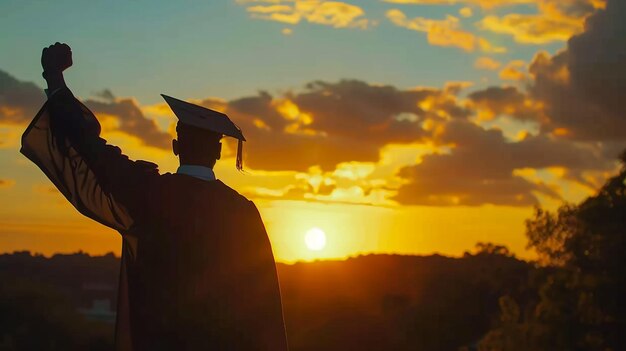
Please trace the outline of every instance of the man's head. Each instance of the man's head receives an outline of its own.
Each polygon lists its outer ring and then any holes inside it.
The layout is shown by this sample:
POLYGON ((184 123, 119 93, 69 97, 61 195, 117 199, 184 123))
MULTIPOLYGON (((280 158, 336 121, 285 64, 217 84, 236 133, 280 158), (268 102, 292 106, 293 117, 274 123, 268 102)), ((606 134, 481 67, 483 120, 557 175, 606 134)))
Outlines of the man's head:
POLYGON ((178 138, 172 141, 172 148, 175 155, 179 157, 180 164, 195 165, 199 165, 213 168, 216 162, 221 156, 221 142, 222 134, 203 129, 179 122, 176 128, 178 138))
POLYGON ((165 95, 161 94, 179 120, 177 127, 178 139, 173 141, 173 150, 176 156, 180 156, 180 164, 201 165, 209 167, 213 167, 221 155, 221 145, 220 140, 222 136, 229 136, 238 140, 236 159, 236 166, 238 170, 243 170, 243 144, 246 140, 240 128, 233 123, 226 114, 216 111, 165 95))

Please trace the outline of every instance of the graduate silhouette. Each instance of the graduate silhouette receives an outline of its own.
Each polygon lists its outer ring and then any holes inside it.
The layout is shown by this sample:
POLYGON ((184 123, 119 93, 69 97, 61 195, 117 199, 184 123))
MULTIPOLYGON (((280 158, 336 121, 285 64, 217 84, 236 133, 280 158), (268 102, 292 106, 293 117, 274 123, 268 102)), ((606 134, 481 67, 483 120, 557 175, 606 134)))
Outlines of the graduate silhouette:
POLYGON ((221 138, 225 135, 239 139, 237 166, 241 170, 241 146, 245 139, 242 132, 226 115, 167 96, 163 96, 178 118, 177 139, 173 141, 173 152, 180 158, 180 166, 175 174, 159 174, 156 164, 144 161, 132 161, 116 147, 109 145, 100 136, 100 125, 92 112, 74 97, 64 82, 63 71, 72 65, 72 54, 69 45, 57 43, 42 50, 43 75, 48 84, 48 99, 24 133, 21 152, 39 167, 76 209, 86 216, 118 231, 123 240, 115 347, 119 350, 288 350, 277 274, 271 247, 260 215, 254 204, 216 178, 212 168, 221 155, 221 138))

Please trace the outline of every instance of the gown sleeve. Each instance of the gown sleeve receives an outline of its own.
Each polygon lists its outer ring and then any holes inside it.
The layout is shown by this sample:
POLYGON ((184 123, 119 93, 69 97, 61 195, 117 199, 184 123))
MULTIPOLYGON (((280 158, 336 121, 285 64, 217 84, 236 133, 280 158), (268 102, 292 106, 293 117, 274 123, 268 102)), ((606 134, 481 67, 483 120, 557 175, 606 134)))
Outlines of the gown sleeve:
POLYGON ((145 193, 150 179, 159 175, 155 164, 143 161, 132 161, 115 146, 107 145, 105 140, 100 137, 100 124, 90 110, 75 98, 68 88, 63 88, 53 94, 37 114, 22 136, 22 145, 21 152, 41 169, 57 188, 80 213, 118 231, 123 235, 129 234, 137 214, 141 212, 140 200, 145 193))
POLYGON ((266 230, 259 212, 253 202, 248 202, 245 211, 245 215, 238 224, 249 239, 245 246, 246 252, 238 257, 248 274, 238 281, 241 291, 239 301, 247 301, 240 304, 241 313, 244 317, 241 324, 246 326, 246 330, 250 330, 256 333, 253 338, 254 345, 246 345, 244 339, 240 349, 287 351, 288 349, 280 292, 279 282, 272 250, 266 230))

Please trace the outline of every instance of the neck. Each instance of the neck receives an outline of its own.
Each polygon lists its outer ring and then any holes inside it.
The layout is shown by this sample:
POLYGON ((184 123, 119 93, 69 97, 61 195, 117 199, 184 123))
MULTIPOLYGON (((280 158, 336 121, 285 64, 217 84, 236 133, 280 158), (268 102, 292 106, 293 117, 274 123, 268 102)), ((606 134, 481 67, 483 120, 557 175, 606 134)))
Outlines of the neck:
POLYGON ((208 158, 198 157, 183 157, 181 154, 179 157, 179 162, 181 166, 184 165, 200 166, 204 167, 213 168, 215 164, 215 162, 211 162, 208 158))
POLYGON ((208 168, 213 169, 213 166, 207 163, 189 162, 180 162, 179 166, 199 166, 208 168))

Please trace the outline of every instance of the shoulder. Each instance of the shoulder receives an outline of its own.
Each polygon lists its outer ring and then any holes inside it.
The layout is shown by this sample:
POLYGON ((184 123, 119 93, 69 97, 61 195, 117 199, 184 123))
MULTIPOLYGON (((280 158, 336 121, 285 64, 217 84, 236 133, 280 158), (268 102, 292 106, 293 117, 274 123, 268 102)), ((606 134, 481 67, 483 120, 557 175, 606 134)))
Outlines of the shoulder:
POLYGON ((148 161, 142 160, 137 160, 133 162, 135 163, 135 165, 143 172, 147 175, 159 175, 159 172, 158 165, 154 163, 148 161))
POLYGON ((223 194, 224 195, 230 197, 239 202, 244 203, 251 202, 245 196, 241 194, 237 191, 229 186, 218 179, 215 182, 217 186, 223 194))
POLYGON ((243 195, 220 180, 216 180, 216 183, 220 189, 223 197, 231 198, 238 207, 243 208, 252 212, 258 212, 255 204, 250 200, 243 195))

